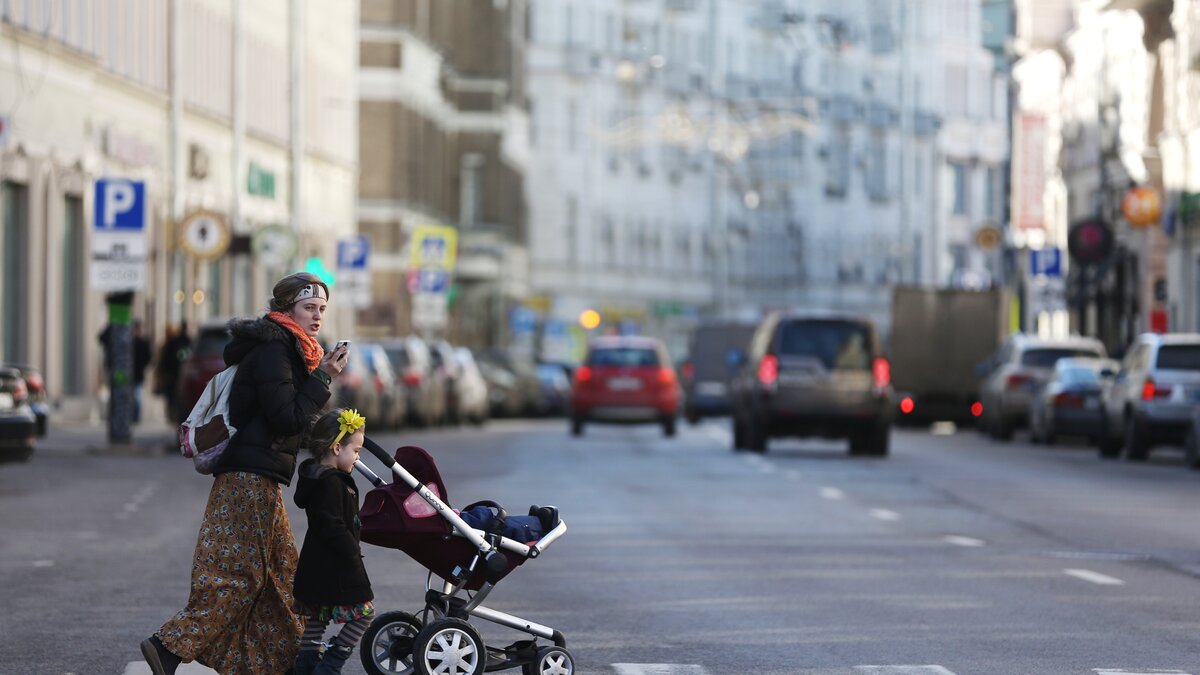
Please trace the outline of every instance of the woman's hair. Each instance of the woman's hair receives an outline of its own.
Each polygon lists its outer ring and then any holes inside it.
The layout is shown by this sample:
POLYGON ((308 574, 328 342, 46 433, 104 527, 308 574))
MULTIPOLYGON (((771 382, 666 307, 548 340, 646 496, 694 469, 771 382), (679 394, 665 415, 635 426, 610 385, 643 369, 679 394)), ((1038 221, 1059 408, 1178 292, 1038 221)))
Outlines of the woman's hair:
POLYGON ((332 447, 341 429, 339 418, 347 409, 343 408, 334 408, 314 419, 304 440, 310 455, 315 459, 320 459, 327 453, 332 451, 332 447))
POLYGON ((286 312, 294 305, 296 296, 305 286, 316 285, 324 289, 324 297, 329 298, 328 286, 317 275, 307 272, 298 272, 285 277, 276 283, 272 291, 273 295, 268 305, 270 311, 286 312))

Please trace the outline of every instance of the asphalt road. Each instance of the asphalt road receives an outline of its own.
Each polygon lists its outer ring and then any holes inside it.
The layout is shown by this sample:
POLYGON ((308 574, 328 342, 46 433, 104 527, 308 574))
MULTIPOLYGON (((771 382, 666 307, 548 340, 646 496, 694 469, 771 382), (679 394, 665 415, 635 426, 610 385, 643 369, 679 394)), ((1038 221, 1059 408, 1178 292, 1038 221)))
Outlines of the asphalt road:
MULTIPOLYGON (((855 674, 1060 675, 1065 674, 1200 673, 1200 473, 1185 470, 1177 453, 1162 451, 1145 465, 1099 461, 1087 447, 995 443, 970 431, 938 436, 921 429, 895 431, 891 458, 849 459, 841 442, 776 441, 766 457, 732 452, 724 421, 680 427, 680 437, 665 440, 656 428, 588 427, 585 437, 573 440, 560 420, 499 422, 482 429, 438 430, 388 437, 384 445, 419 444, 435 453, 454 505, 491 498, 522 514, 531 503, 558 505, 571 530, 547 552, 505 578, 485 605, 562 630, 580 672, 622 675, 855 674)), ((0 673, 148 674, 136 644, 185 602, 192 549, 209 482, 177 456, 108 456, 48 449, 26 465, 0 465, 1 570, 0 673)), ((425 582, 424 570, 398 552, 367 546, 364 551, 380 610, 419 610, 425 582)), ((507 644, 521 635, 478 621, 488 642, 507 644)), ((292 509, 292 526, 302 537, 304 514, 292 509)), ((363 673, 356 660, 344 672, 363 673)), ((179 673, 212 672, 192 666, 179 673)))

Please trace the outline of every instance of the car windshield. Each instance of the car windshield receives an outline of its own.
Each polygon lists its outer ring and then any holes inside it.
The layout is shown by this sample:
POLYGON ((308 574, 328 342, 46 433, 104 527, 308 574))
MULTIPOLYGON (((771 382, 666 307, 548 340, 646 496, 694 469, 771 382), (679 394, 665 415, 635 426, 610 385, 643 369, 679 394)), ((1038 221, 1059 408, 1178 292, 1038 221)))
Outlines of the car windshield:
POLYGON ((620 348, 608 348, 594 349, 589 355, 587 363, 591 366, 637 367, 653 367, 659 365, 658 356, 655 350, 648 348, 618 347, 620 348))
POLYGON ((230 342, 231 338, 226 330, 222 329, 220 330, 207 330, 199 332, 193 352, 195 355, 203 357, 221 355, 226 345, 230 342))
POLYGON ((408 365, 408 357, 405 349, 400 346, 395 348, 385 348, 385 351, 392 365, 395 370, 404 370, 408 365))
POLYGON ((1172 345, 1161 347, 1158 353, 1158 361, 1157 368, 1162 369, 1189 370, 1200 370, 1200 345, 1172 345))
POLYGON ((1026 366, 1044 368, 1052 368, 1057 361, 1063 358, 1081 357, 1086 358, 1093 358, 1103 356, 1093 350, 1077 348, 1043 348, 1041 349, 1032 349, 1023 353, 1021 357, 1021 365, 1026 366))
POLYGON ((857 322, 822 320, 818 321, 796 321, 783 324, 779 346, 779 355, 797 357, 810 357, 818 360, 829 370, 869 370, 871 366, 869 332, 867 327, 857 322))

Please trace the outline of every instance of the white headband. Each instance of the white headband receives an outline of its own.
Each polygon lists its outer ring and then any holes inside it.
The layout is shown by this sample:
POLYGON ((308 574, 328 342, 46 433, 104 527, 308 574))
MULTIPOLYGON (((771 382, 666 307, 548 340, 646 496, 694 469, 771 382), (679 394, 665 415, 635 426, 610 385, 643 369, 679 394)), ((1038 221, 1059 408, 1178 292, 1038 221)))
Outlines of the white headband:
POLYGON ((293 305, 310 298, 316 298, 328 301, 328 295, 324 286, 317 284, 310 284, 303 287, 294 298, 291 304, 293 305))

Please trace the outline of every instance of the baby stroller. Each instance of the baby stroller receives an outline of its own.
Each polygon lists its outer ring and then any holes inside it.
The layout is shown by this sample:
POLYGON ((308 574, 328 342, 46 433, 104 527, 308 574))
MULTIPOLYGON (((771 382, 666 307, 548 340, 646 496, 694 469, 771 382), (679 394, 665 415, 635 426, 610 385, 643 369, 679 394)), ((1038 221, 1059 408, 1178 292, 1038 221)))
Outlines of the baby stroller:
MULTIPOLYGON (((375 675, 472 675, 522 666, 523 675, 574 675, 573 659, 565 647, 565 638, 558 630, 480 605, 497 583, 526 560, 536 558, 568 529, 562 520, 537 542, 518 542, 499 535, 471 528, 449 507, 446 488, 431 456, 421 448, 407 445, 396 450, 394 458, 368 438, 363 446, 390 469, 397 479, 389 485, 360 460, 355 468, 376 486, 366 496, 360 511, 362 542, 401 550, 429 570, 424 609, 417 615, 396 610, 378 615, 362 638, 360 653, 365 672, 375 675), (529 634, 533 639, 522 639, 502 648, 485 645, 480 633, 468 621, 476 617, 529 634), (539 644, 539 637, 554 644, 539 644)), ((496 502, 477 502, 496 510, 498 524, 507 514, 496 502)))

